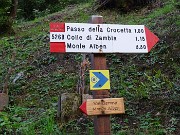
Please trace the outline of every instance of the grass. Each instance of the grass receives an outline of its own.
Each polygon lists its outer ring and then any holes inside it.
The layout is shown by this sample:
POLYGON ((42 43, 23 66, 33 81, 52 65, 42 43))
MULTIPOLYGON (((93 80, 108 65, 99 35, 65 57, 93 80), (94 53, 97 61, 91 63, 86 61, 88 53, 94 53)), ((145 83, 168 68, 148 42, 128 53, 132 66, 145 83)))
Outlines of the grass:
MULTIPOLYGON (((174 1, 169 1, 163 0, 161 6, 157 6, 149 12, 143 12, 148 8, 146 7, 141 10, 123 14, 115 10, 103 10, 96 12, 91 10, 91 3, 83 4, 76 7, 69 7, 60 12, 49 15, 45 17, 37 18, 33 21, 13 25, 17 33, 15 36, 1 38, 0 43, 0 84, 4 84, 4 79, 10 66, 14 69, 9 81, 10 99, 9 107, 4 112, 0 112, 0 133, 15 134, 23 133, 28 135, 33 134, 65 134, 69 131, 69 134, 93 134, 93 126, 92 119, 81 117, 75 119, 71 119, 69 122, 62 125, 56 116, 57 110, 57 103, 59 94, 65 92, 69 93, 76 92, 76 88, 79 77, 79 69, 82 58, 80 54, 51 54, 49 51, 49 22, 53 21, 68 22, 77 22, 81 23, 88 22, 88 18, 93 14, 99 14, 103 16, 105 23, 130 24, 143 24, 158 35, 160 41, 152 50, 149 54, 107 54, 107 62, 111 75, 111 97, 125 97, 126 114, 122 115, 114 115, 111 117, 113 134, 122 135, 136 134, 139 135, 144 134, 153 135, 155 132, 157 135, 166 134, 174 134, 178 133, 180 127, 178 127, 179 119, 179 101, 180 97, 179 84, 180 74, 179 65, 179 37, 178 39, 179 23, 178 10, 176 7, 177 3, 174 1), (18 75, 18 73, 23 73, 14 83, 12 82, 18 75), (15 52, 15 62, 12 62, 12 52, 15 52)), ((0 86, 1 90, 3 85, 0 86)))

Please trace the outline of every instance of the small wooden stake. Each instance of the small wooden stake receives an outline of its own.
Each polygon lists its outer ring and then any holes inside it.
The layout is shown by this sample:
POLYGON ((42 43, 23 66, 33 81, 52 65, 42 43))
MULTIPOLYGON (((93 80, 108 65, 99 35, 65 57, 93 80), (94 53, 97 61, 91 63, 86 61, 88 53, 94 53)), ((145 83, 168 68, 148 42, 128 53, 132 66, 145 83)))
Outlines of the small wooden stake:
MULTIPOLYGON (((111 135, 110 124, 110 115, 98 115, 100 116, 95 116, 94 121, 95 135, 111 135)), ((107 69, 106 64, 106 59, 105 54, 101 53, 96 53, 98 54, 92 54, 91 59, 92 69, 97 70, 103 70, 107 69)), ((108 90, 97 90, 99 91, 95 91, 91 92, 93 93, 93 98, 95 99, 99 99, 108 98, 110 95, 108 90)), ((94 24, 102 24, 103 22, 103 17, 101 16, 93 16, 95 15, 91 16, 91 18, 90 22, 94 24)))
POLYGON ((0 111, 2 111, 5 106, 8 106, 9 98, 9 96, 5 93, 0 93, 0 111))

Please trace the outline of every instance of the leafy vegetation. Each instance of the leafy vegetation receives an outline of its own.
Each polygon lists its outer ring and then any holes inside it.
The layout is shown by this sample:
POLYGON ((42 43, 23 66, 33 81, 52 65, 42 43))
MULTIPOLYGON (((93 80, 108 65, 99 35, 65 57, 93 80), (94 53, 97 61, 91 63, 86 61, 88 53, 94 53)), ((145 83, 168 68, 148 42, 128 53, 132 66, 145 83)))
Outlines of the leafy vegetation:
POLYGON ((42 134, 51 134, 55 135, 64 134, 94 134, 93 121, 90 117, 80 116, 75 119, 70 119, 68 123, 62 123, 57 116, 57 107, 58 97, 60 93, 66 93, 76 92, 76 86, 79 78, 78 74, 81 60, 82 58, 80 54, 51 54, 49 51, 49 23, 53 21, 66 22, 74 22, 85 23, 92 14, 98 14, 102 15, 106 23, 129 24, 144 24, 160 38, 159 43, 154 47, 150 53, 146 54, 107 54, 107 61, 111 77, 111 97, 125 97, 125 103, 126 113, 122 115, 112 115, 111 120, 112 124, 111 128, 114 135, 129 135, 133 134, 138 135, 144 134, 151 135, 177 135, 180 131, 180 85, 179 81, 180 77, 179 60, 180 54, 179 37, 180 25, 179 8, 180 2, 172 0, 163 0, 138 10, 123 14, 116 10, 108 10, 92 11, 92 3, 90 2, 68 7, 59 12, 48 15, 44 17, 36 18, 31 21, 14 24, 15 36, 3 37, 0 40, 0 91, 3 89, 4 79, 8 71, 9 66, 13 68, 13 72, 9 80, 9 90, 10 102, 8 107, 2 112, 0 112, 0 134, 23 134, 27 135, 42 134), (13 53, 15 53, 15 63, 11 60, 13 53))
POLYGON ((19 0, 18 18, 27 20, 25 19, 31 20, 37 18, 37 17, 41 17, 45 15, 59 11, 63 9, 67 6, 69 5, 82 3, 84 2, 88 2, 88 0, 57 0, 19 0))
POLYGON ((125 11, 129 11, 137 8, 140 7, 147 5, 151 3, 155 3, 157 1, 155 0, 96 0, 96 3, 99 5, 96 5, 97 10, 98 9, 103 8, 117 8, 118 10, 125 11))

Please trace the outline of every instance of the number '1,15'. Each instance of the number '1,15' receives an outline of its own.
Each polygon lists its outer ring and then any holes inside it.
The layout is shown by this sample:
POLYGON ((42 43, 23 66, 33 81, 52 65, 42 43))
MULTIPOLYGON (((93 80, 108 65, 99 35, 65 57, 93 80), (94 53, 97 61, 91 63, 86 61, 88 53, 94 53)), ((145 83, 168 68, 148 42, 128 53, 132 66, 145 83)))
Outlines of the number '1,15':
POLYGON ((136 37, 136 41, 145 41, 145 37, 136 37))

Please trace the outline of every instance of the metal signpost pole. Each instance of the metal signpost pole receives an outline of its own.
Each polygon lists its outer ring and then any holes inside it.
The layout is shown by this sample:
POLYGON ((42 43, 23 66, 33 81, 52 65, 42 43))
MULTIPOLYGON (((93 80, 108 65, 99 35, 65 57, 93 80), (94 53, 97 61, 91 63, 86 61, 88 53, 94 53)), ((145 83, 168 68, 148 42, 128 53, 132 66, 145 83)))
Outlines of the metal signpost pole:
MULTIPOLYGON (((95 135, 110 135, 111 133, 110 124, 111 126, 110 121, 110 115, 101 115, 97 116, 94 116, 94 121, 95 135)), ((106 58, 104 53, 96 53, 91 55, 91 59, 92 69, 97 70, 103 70, 107 69, 106 62, 106 58)), ((93 93, 93 97, 94 99, 98 99, 109 98, 110 96, 109 91, 107 90, 95 90, 91 93, 93 93)), ((95 15, 91 16, 91 18, 90 23, 97 24, 102 24, 103 22, 103 17, 101 16, 93 16, 95 15)))

